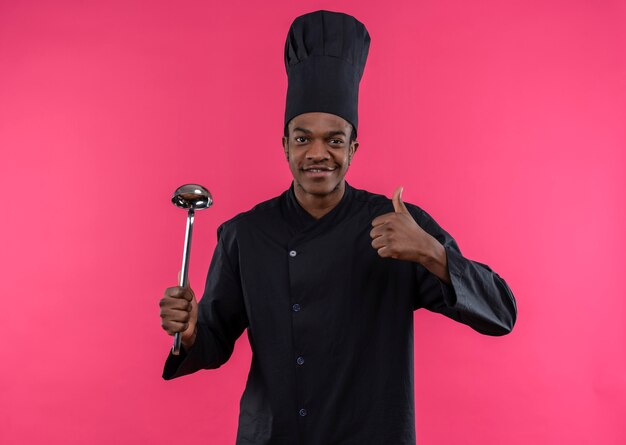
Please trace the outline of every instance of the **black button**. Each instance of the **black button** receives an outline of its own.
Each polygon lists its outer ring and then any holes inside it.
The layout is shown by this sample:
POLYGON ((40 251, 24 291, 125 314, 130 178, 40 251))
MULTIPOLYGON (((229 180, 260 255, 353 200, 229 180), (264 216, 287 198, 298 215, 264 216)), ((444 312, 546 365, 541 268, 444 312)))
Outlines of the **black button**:
POLYGON ((299 415, 303 417, 307 415, 307 413, 306 409, 300 409, 299 411, 299 415))
POLYGON ((304 363, 304 358, 302 356, 298 356, 296 361, 298 365, 303 365, 304 363))
POLYGON ((296 303, 292 307, 293 311, 296 312, 300 311, 301 307, 300 305, 296 303))

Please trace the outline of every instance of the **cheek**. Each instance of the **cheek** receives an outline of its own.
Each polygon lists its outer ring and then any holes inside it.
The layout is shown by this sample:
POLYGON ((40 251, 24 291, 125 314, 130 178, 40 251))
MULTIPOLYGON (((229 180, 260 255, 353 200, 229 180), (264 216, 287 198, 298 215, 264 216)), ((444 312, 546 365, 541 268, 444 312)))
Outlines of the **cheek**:
POLYGON ((291 172, 295 174, 298 170, 298 164, 297 159, 295 159, 294 155, 292 152, 289 156, 288 162, 291 172))
POLYGON ((348 153, 342 153, 335 156, 335 162, 345 168, 347 167, 350 161, 350 158, 348 153))

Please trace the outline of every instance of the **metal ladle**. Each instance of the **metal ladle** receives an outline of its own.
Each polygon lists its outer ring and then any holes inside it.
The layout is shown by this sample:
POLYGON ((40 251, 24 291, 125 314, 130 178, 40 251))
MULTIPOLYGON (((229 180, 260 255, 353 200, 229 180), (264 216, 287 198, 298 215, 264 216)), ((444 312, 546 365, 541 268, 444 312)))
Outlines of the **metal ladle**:
MULTIPOLYGON (((188 270, 194 218, 195 210, 202 210, 210 207, 213 203, 212 194, 204 187, 197 184, 187 184, 176 189, 172 198, 172 203, 178 207, 188 210, 186 230, 183 255, 182 270, 179 282, 179 287, 185 287, 188 282, 188 270)), ((174 343, 172 349, 172 355, 180 355, 181 339, 181 332, 176 332, 174 338, 174 343)))

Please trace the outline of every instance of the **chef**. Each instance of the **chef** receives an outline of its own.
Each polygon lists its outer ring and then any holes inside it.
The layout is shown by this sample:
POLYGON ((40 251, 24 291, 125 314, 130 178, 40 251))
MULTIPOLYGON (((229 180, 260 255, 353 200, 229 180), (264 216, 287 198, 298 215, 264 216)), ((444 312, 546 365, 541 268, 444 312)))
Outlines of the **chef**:
POLYGON ((251 367, 241 401, 236 444, 241 445, 415 444, 413 348, 414 311, 421 308, 442 314, 485 335, 500 336, 512 331, 517 313, 515 298, 505 281, 487 265, 464 257, 455 240, 424 209, 403 201, 399 187, 391 199, 349 185, 344 178, 357 152, 358 94, 370 44, 370 36, 362 22, 344 13, 320 10, 297 17, 290 26, 285 46, 284 58, 288 79, 282 148, 293 178, 288 190, 223 223, 217 230, 218 240, 208 271, 204 293, 198 303, 192 288, 167 288, 159 305, 163 329, 170 335, 181 332, 181 354, 167 356, 162 378, 169 380, 203 369, 215 369, 230 359, 236 339, 246 330, 252 351, 251 367))

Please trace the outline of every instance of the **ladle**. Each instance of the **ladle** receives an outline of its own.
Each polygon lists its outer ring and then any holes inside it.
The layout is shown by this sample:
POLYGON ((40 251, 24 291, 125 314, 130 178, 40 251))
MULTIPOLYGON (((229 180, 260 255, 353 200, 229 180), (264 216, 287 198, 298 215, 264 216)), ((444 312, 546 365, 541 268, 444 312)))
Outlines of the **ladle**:
MULTIPOLYGON (((176 189, 172 198, 172 203, 178 207, 188 210, 186 230, 183 255, 182 270, 179 281, 179 286, 184 287, 188 284, 188 269, 191 245, 194 216, 196 210, 202 210, 210 207, 213 203, 212 194, 204 187, 197 184, 187 184, 176 189)), ((172 350, 172 355, 180 355, 181 335, 178 331, 174 337, 174 342, 172 350)))

